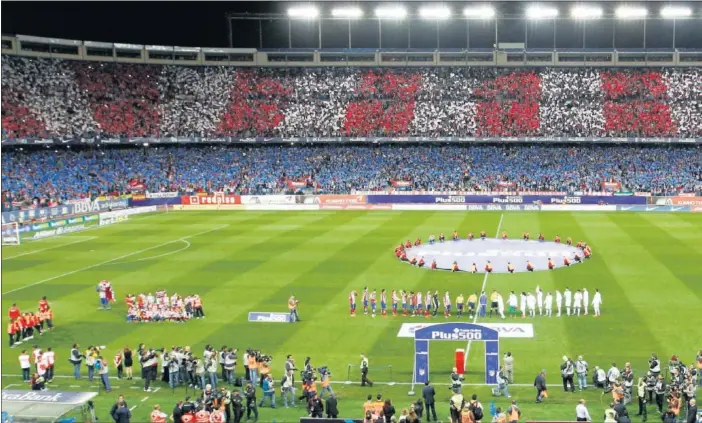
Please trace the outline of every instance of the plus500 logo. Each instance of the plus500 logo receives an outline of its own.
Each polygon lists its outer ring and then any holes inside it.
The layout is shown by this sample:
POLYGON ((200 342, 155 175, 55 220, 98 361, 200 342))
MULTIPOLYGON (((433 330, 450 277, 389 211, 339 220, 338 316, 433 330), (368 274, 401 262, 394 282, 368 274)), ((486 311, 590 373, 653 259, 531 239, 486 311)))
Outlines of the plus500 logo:
POLYGON ((562 198, 551 198, 551 203, 554 204, 581 204, 581 198, 579 197, 564 197, 562 198))
POLYGON ((432 339, 453 340, 481 340, 482 336, 481 332, 477 330, 472 330, 468 331, 448 332, 432 331, 432 339))
POLYGON ((288 316, 284 314, 271 314, 269 315, 260 315, 256 316, 256 321, 263 322, 287 322, 288 320, 288 316))

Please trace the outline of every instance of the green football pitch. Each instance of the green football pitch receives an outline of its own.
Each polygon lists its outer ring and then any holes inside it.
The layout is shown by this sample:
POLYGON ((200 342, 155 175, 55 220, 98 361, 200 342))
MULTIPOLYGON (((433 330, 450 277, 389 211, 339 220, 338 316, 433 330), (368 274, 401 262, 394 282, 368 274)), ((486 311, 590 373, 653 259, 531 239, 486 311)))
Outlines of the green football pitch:
MULTIPOLYGON (((190 345, 198 356, 207 344, 259 349, 273 356, 273 378, 279 382, 286 354, 294 354, 299 367, 307 355, 315 366, 329 365, 342 416, 359 418, 366 395, 379 393, 392 400, 399 412, 418 396, 408 396, 412 377, 413 341, 396 337, 402 323, 427 320, 419 318, 348 316, 348 292, 364 288, 450 291, 453 297, 479 290, 485 282, 487 292, 497 288, 506 299, 508 291, 534 290, 538 284, 544 291, 588 288, 591 295, 597 287, 603 296, 602 316, 518 318, 517 323, 533 323, 535 335, 530 339, 502 339, 501 352, 511 351, 515 358, 515 384, 510 390, 528 420, 573 420, 577 399, 586 398, 592 416, 600 416, 611 397, 592 390, 574 394, 562 392, 558 369, 562 355, 583 355, 591 367, 631 362, 637 376, 643 374, 650 354, 655 351, 664 362, 675 353, 687 364, 692 363, 700 345, 702 321, 702 266, 702 214, 393 212, 218 212, 177 212, 135 217, 125 223, 2 249, 2 324, 7 327, 7 311, 13 302, 26 311, 35 310, 40 297, 47 296, 53 308, 56 329, 10 350, 3 339, 2 358, 2 388, 27 389, 21 380, 17 357, 20 350, 36 344, 45 349, 50 346, 57 352, 56 377, 51 390, 97 390, 97 382, 74 381, 67 358, 72 343, 106 346, 105 358, 111 361, 115 352, 126 345, 134 349, 142 342, 154 348, 190 345), (484 230, 493 237, 499 229, 514 238, 525 232, 587 241, 593 248, 593 258, 582 265, 545 272, 491 275, 427 271, 404 265, 395 259, 392 248, 400 241, 456 230, 463 234, 484 230), (161 289, 182 294, 196 293, 202 296, 206 318, 181 324, 127 324, 123 298, 127 293, 152 292, 161 289), (248 323, 248 311, 284 312, 289 295, 299 298, 301 323, 248 323), (101 279, 110 279, 119 299, 111 311, 99 311, 95 286, 101 279), (534 404, 533 378, 542 369, 549 371, 550 398, 543 404, 534 404), (375 387, 359 387, 359 353, 368 354, 375 387), (352 384, 345 383, 350 363, 352 384)), ((158 403, 169 413, 176 401, 186 396, 185 387, 173 392, 158 380, 156 392, 143 392, 140 379, 129 381, 112 379, 113 393, 99 395, 95 404, 101 421, 111 421, 107 413, 118 392, 124 394, 137 422, 147 421, 152 406, 158 403)), ((448 384, 455 348, 466 348, 465 342, 441 342, 431 344, 431 380, 437 385, 439 417, 446 421, 450 392, 448 384)), ((490 387, 483 385, 483 348, 478 342, 470 348, 464 394, 476 393, 486 409, 491 401, 504 408, 508 399, 491 396, 490 387)), ((299 407, 294 409, 260 409, 260 421, 293 422, 306 413, 299 407)))

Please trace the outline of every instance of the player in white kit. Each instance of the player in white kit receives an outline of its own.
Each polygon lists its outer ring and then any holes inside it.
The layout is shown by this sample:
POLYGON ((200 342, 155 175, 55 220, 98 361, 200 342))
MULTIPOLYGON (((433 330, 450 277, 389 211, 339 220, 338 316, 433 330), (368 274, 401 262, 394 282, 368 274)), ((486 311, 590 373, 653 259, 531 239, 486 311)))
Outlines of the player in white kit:
POLYGON ((538 285, 536 288, 536 300, 539 313, 540 316, 543 315, 543 292, 538 285))
POLYGON ((556 297, 557 313, 557 317, 560 317, 562 308, 563 297, 560 291, 558 290, 556 290, 556 297))
POLYGON ((536 298, 533 293, 529 292, 527 298, 527 304, 530 317, 535 317, 536 313, 536 298))
POLYGON ((579 316, 581 311, 583 298, 582 292, 580 290, 576 290, 575 294, 574 295, 574 315, 579 316))
POLYGON ((518 300, 516 294, 512 290, 508 298, 509 313, 512 318, 516 317, 517 313, 518 305, 518 300))
POLYGON ((505 319, 504 311, 505 307, 504 300, 500 293, 497 294, 498 312, 502 319, 505 319))
POLYGON ((586 287, 583 290, 583 303, 584 315, 588 315, 589 301, 589 293, 586 287))
POLYGON ((549 292, 547 292, 545 300, 545 304, 546 316, 552 316, 553 299, 553 295, 549 292))
POLYGON ((570 288, 566 288, 564 292, 565 307, 567 315, 568 316, 572 315, 571 314, 572 300, 572 292, 568 289, 570 288))
POLYGON ((522 314, 523 319, 524 318, 526 317, 527 301, 527 296, 525 292, 522 292, 521 296, 520 297, 520 310, 522 314))
POLYGON ((600 307, 602 303, 602 298, 600 293, 598 289, 596 289, 593 297, 592 304, 594 311, 594 316, 599 318, 600 314, 600 307))

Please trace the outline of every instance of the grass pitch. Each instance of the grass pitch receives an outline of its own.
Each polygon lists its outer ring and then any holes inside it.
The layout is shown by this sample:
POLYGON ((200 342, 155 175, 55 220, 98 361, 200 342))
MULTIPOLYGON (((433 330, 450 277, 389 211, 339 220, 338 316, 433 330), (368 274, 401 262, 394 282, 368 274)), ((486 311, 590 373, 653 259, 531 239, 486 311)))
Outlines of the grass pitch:
MULTIPOLYGON (((534 324, 534 339, 502 339, 501 352, 511 351, 515 357, 515 384, 510 390, 521 406, 526 420, 573 420, 577 399, 586 397, 592 416, 600 416, 611 397, 592 391, 574 394, 562 392, 558 370, 561 355, 583 355, 591 367, 631 362, 638 376, 643 374, 651 352, 657 352, 664 362, 674 353, 690 364, 700 346, 702 291, 700 283, 702 256, 702 214, 559 213, 371 212, 340 211, 334 212, 181 212, 142 217, 108 227, 2 249, 2 307, 5 312, 15 302, 23 311, 36 310, 37 301, 46 294, 53 307, 57 329, 11 350, 5 338, 2 350, 2 388, 23 389, 17 357, 21 349, 36 344, 57 352, 56 375, 70 376, 72 371, 67 361, 71 343, 106 345, 105 359, 111 360, 116 350, 127 345, 134 349, 141 341, 155 348, 189 344, 198 356, 206 344, 256 348, 274 356, 273 377, 280 380, 285 355, 294 354, 300 366, 307 355, 315 366, 329 365, 342 416, 360 418, 365 395, 381 393, 392 400, 399 412, 417 397, 408 397, 413 361, 413 340, 396 336, 401 323, 421 320, 409 318, 349 317, 347 295, 353 289, 449 290, 452 297, 481 289, 485 275, 425 271, 401 264, 394 258, 393 247, 400 241, 458 229, 461 234, 483 230, 492 236, 500 229, 516 239, 523 231, 588 241, 595 256, 585 264, 552 272, 490 275, 485 282, 488 292, 495 288, 505 295, 511 290, 560 289, 599 288, 603 296, 602 316, 520 319, 534 324), (125 321, 126 311, 122 298, 128 293, 153 292, 160 289, 183 294, 197 293, 202 297, 207 318, 180 324, 130 324, 125 321), (290 294, 300 299, 301 324, 247 323, 248 311, 284 311, 290 294), (95 285, 101 279, 110 279, 120 300, 111 311, 99 311, 95 285), (533 378, 541 368, 547 369, 551 395, 546 404, 534 404, 533 378), (359 387, 359 354, 365 352, 371 360, 370 378, 395 385, 378 384, 372 388, 359 387), (345 384, 348 364, 352 364, 352 384, 345 384)), ((114 392, 97 397, 96 408, 101 421, 111 421, 107 413, 117 393, 125 394, 136 423, 146 421, 153 405, 159 403, 169 413, 175 402, 186 395, 184 387, 172 392, 158 381, 159 392, 143 393, 140 380, 113 380, 114 392)), ((478 342, 471 347, 466 378, 465 394, 477 393, 485 408, 492 401, 505 408, 508 399, 490 397, 490 387, 478 386, 483 380, 482 347, 478 342)), ((466 348, 461 342, 432 343, 432 382, 447 383, 455 348, 466 348)), ((295 409, 260 409, 260 421, 293 422, 306 413, 299 407, 295 409)), ((96 390, 97 383, 57 377, 51 390, 96 390)), ((446 421, 450 392, 447 385, 437 386, 439 417, 446 421)), ((7 326, 7 313, 3 313, 2 325, 7 326)))

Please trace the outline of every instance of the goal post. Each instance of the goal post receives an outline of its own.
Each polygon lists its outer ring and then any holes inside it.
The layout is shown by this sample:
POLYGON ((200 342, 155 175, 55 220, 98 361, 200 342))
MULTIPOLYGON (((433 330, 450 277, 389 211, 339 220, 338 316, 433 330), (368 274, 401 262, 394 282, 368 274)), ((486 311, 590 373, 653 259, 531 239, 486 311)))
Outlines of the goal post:
POLYGON ((11 222, 9 223, 2 223, 1 230, 1 237, 2 245, 18 245, 21 243, 21 239, 19 231, 19 224, 16 222, 11 222))

